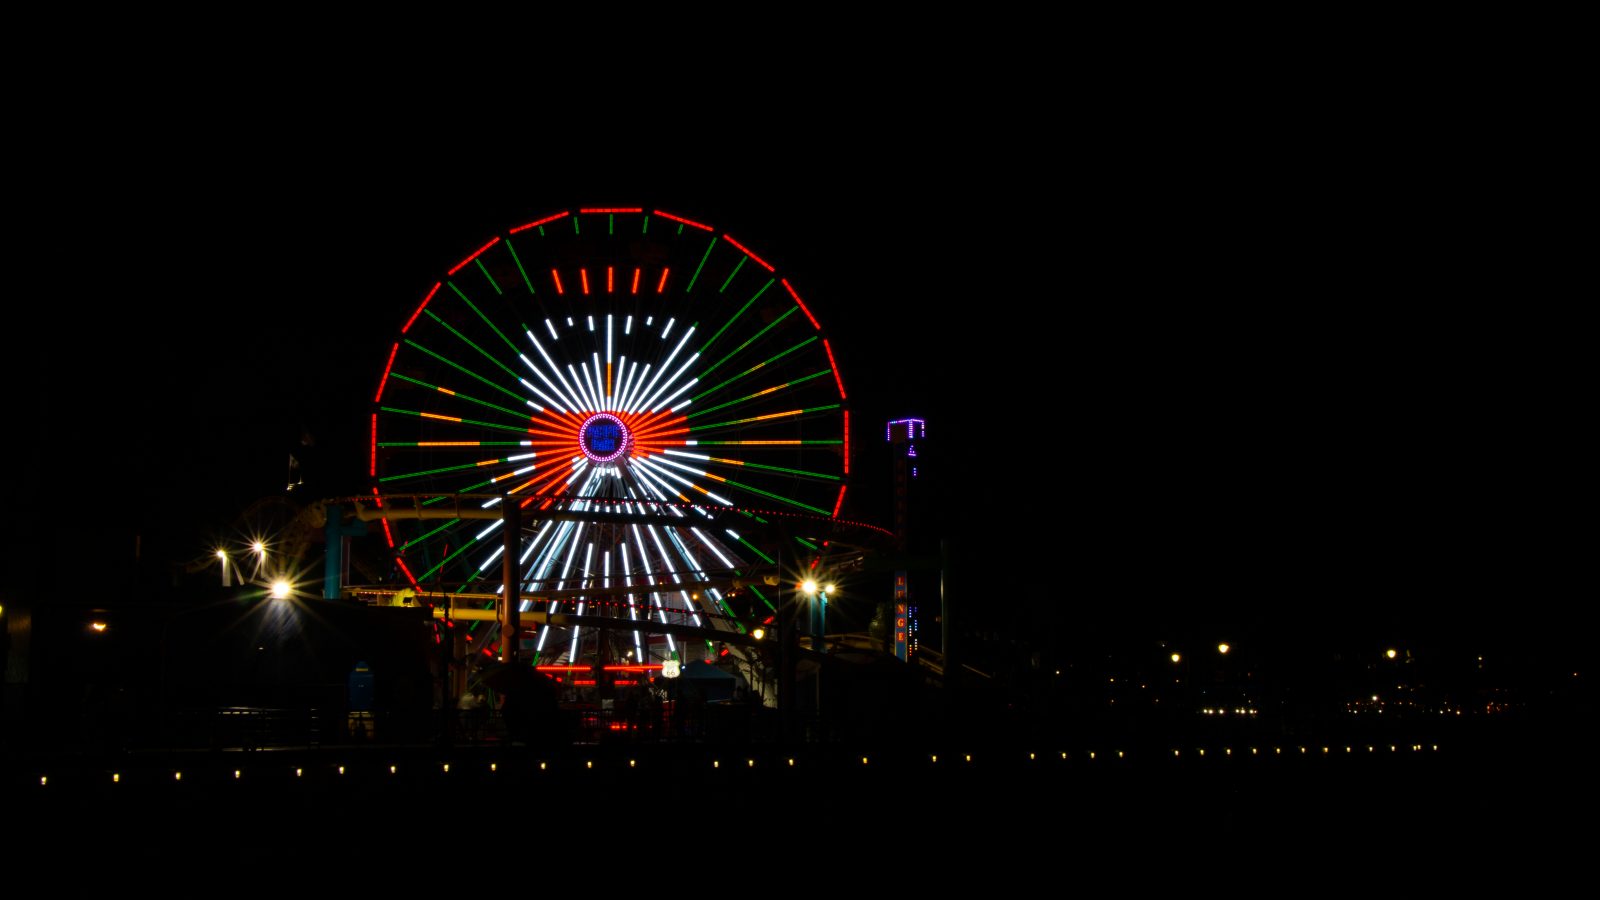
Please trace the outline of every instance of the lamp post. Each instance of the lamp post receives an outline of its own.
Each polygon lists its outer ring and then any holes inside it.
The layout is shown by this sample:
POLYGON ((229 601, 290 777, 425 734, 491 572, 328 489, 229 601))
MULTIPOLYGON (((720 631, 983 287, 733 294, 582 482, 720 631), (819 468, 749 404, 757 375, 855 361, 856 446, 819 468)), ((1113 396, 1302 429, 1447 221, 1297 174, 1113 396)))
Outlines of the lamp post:
POLYGON ((811 650, 818 655, 815 682, 815 711, 820 735, 822 702, 822 668, 826 651, 825 624, 827 594, 832 589, 831 585, 820 585, 813 579, 808 578, 798 587, 810 599, 809 612, 811 631, 811 650))

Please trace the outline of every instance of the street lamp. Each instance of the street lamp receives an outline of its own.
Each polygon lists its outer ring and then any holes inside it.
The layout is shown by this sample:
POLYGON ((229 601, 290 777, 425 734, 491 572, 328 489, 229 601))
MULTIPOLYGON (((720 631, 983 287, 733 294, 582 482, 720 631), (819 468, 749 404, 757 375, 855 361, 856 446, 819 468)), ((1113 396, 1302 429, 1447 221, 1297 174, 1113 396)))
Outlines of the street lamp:
MULTIPOLYGON (((811 599, 812 650, 817 653, 825 653, 825 623, 827 595, 833 586, 829 584, 818 584, 815 579, 808 578, 801 583, 800 590, 811 599)), ((822 687, 822 659, 819 655, 815 677, 815 712, 817 716, 819 730, 821 725, 822 687)))
POLYGON ((830 584, 819 584, 813 579, 807 579, 800 584, 801 591, 811 599, 812 649, 819 652, 825 650, 825 623, 827 595, 834 587, 830 584))

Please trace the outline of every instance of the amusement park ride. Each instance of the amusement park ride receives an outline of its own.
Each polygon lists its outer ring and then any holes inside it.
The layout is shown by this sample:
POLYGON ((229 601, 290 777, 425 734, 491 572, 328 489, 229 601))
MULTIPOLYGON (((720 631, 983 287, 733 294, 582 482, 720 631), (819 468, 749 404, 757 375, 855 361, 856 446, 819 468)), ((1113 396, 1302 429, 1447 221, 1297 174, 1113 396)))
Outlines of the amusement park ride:
MULTIPOLYGON (((536 667, 573 685, 606 689, 649 681, 692 659, 713 659, 754 670, 756 649, 770 635, 799 656, 823 651, 829 580, 871 566, 874 552, 894 549, 893 531, 844 518, 851 463, 849 396, 832 345, 796 285, 735 236, 680 215, 647 208, 580 208, 547 215, 492 238, 452 267, 401 315, 372 397, 367 464, 371 492, 318 503, 327 546, 323 597, 384 605, 430 607, 437 639, 454 643, 461 658, 536 667), (351 539, 382 546, 379 578, 350 583, 351 539)), ((774 685, 757 692, 775 706, 774 685)))

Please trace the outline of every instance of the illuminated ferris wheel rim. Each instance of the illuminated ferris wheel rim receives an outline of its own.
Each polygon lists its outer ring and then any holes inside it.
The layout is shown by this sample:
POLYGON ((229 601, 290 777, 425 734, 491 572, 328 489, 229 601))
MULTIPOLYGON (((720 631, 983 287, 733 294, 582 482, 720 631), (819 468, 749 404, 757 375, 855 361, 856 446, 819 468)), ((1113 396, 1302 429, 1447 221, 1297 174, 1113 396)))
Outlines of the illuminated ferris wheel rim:
MULTIPOLYGON (((584 208, 542 217, 489 240, 453 266, 410 313, 391 348, 374 399, 369 471, 376 514, 401 576, 413 587, 464 591, 479 585, 514 552, 525 591, 580 597, 636 593, 659 605, 658 576, 676 581, 773 563, 771 542, 843 535, 889 536, 885 529, 841 518, 850 460, 848 399, 831 344, 791 281, 733 236, 682 216, 641 208, 584 208), (519 534, 495 533, 514 500, 519 534)), ((673 600, 675 614, 696 618, 722 601, 714 592, 709 602, 685 594, 673 600)))

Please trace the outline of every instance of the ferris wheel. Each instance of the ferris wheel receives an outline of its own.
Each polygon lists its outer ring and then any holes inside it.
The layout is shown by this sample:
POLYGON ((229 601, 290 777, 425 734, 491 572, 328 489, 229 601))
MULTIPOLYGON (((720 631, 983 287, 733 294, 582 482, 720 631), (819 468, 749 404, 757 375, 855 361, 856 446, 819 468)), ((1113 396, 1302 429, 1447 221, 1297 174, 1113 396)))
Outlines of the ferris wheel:
MULTIPOLYGON (((782 551, 766 538, 774 521, 821 522, 837 519, 845 499, 850 457, 847 395, 830 342, 797 288, 762 256, 726 232, 679 215, 647 208, 585 208, 552 213, 495 236, 447 271, 408 312, 382 370, 371 413, 370 482, 398 583, 452 607, 493 607, 508 555, 514 552, 521 611, 546 614, 532 635, 498 636, 492 622, 471 622, 473 648, 489 656, 502 638, 520 640, 535 662, 553 665, 629 660, 649 664, 703 639, 694 629, 741 631, 746 627, 730 607, 729 579, 777 563, 782 551), (515 517, 495 517, 514 503, 515 517)), ((775 609, 772 589, 753 582, 739 599, 775 609)), ((784 534, 794 550, 817 546, 802 531, 784 534)))

